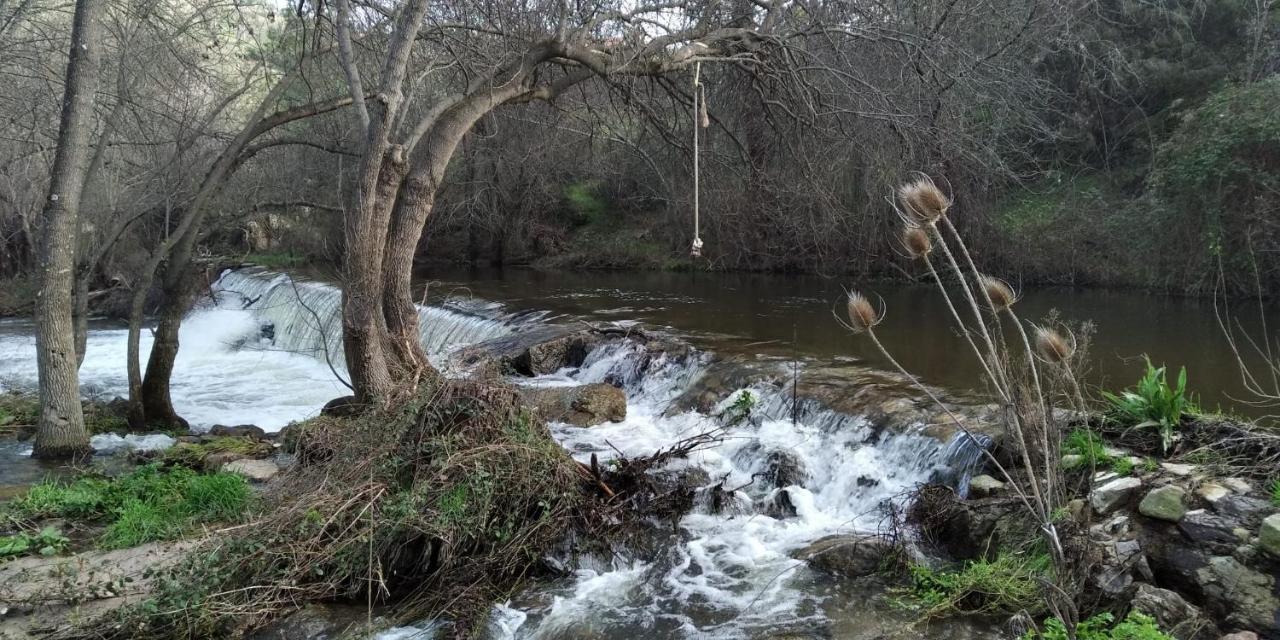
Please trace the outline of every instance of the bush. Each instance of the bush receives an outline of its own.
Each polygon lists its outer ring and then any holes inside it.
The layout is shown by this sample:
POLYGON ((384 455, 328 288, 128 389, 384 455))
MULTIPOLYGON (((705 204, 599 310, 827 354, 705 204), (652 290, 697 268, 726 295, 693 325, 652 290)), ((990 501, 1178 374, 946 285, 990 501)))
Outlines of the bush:
POLYGON ((1197 413, 1198 409, 1186 390, 1187 382, 1186 367, 1181 368, 1176 387, 1170 387, 1166 379, 1165 367, 1155 368, 1147 358, 1145 373, 1135 387, 1118 395, 1107 392, 1102 393, 1111 405, 1112 416, 1137 428, 1157 428, 1160 437, 1162 450, 1167 454, 1179 436, 1177 432, 1184 415, 1197 413))
MULTIPOLYGON (((1153 618, 1137 612, 1131 612, 1123 621, 1113 626, 1114 616, 1108 613, 1098 614, 1080 623, 1076 629, 1076 640, 1174 640, 1170 636, 1160 631, 1153 618)), ((1069 640, 1069 635, 1064 624, 1055 617, 1045 621, 1045 627, 1042 633, 1029 632, 1023 636, 1023 640, 1069 640)))

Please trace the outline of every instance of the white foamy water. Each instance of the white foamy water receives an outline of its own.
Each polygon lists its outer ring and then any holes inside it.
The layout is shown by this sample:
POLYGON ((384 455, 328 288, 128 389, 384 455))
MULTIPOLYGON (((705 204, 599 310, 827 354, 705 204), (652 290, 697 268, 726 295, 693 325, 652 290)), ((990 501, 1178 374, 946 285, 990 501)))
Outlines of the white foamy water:
MULTIPOLYGON (((725 430, 720 443, 671 464, 705 471, 710 485, 737 490, 725 510, 715 514, 704 504, 685 516, 658 557, 600 559, 566 579, 494 608, 489 635, 494 638, 543 639, 568 637, 631 638, 749 638, 768 630, 821 628, 825 622, 821 581, 791 554, 811 542, 831 534, 877 531, 885 522, 887 506, 901 503, 907 491, 935 476, 963 479, 976 454, 972 448, 919 435, 877 429, 864 417, 839 414, 806 400, 794 406, 789 395, 763 383, 730 396, 712 414, 723 410, 748 391, 758 399, 748 418, 725 430), (780 492, 760 475, 780 460, 794 462, 802 471, 794 484, 783 488, 796 515, 772 518, 762 508, 780 492)), ((292 282, 274 274, 230 272, 218 281, 216 302, 195 310, 184 323, 173 383, 174 405, 195 425, 253 423, 270 430, 317 413, 324 402, 346 392, 325 362, 325 353, 341 373, 339 291, 325 284, 292 282)), ((625 421, 585 428, 553 423, 552 434, 578 459, 642 456, 722 425, 714 415, 671 410, 671 402, 706 372, 704 353, 677 359, 649 352, 637 341, 614 341, 593 350, 583 366, 522 382, 543 387, 606 381, 624 387, 629 402, 625 421)), ((422 309, 423 343, 436 360, 460 346, 507 335, 539 316, 506 316, 491 304, 467 304, 422 309)), ((82 377, 87 393, 125 394, 124 329, 93 329, 82 377)), ((0 324, 0 385, 31 387, 35 383, 34 343, 28 325, 0 324)), ((436 626, 425 623, 387 631, 378 637, 387 640, 431 637, 436 626)))

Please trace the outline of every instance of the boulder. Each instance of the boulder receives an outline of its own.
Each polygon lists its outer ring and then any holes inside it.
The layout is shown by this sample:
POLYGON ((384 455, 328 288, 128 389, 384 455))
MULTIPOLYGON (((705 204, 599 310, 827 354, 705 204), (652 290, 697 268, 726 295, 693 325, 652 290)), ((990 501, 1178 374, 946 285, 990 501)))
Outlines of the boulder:
POLYGON ((1224 635, 1218 640, 1259 640, 1257 634, 1251 631, 1240 631, 1224 635))
POLYGON ((324 416, 337 417, 349 417, 355 415, 360 411, 361 407, 354 396, 341 396, 326 403, 322 408, 320 413, 324 416))
POLYGON ((266 482, 279 473, 279 467, 274 461, 266 460, 240 459, 226 463, 221 467, 221 471, 242 475, 252 482, 266 482))
POLYGON ((229 452, 217 452, 211 453, 205 456, 201 464, 203 469, 210 472, 215 472, 222 469, 226 465, 232 462, 249 458, 244 453, 229 452))
POLYGON ((565 368, 581 366, 590 352, 600 341, 600 336, 585 332, 577 332, 529 345, 523 352, 511 359, 511 366, 517 373, 528 376, 546 375, 565 368))
POLYGON ((1181 477, 1189 477, 1196 469, 1195 465, 1164 462, 1159 464, 1163 471, 1171 475, 1181 477))
POLYGON ((1252 629, 1269 638, 1280 637, 1280 617, 1276 616, 1280 608, 1280 594, 1276 588, 1277 576, 1273 573, 1264 573, 1246 566, 1231 555, 1210 557, 1205 567, 1197 572, 1197 581, 1208 607, 1215 607, 1226 614, 1224 618, 1229 627, 1252 629))
POLYGON ((1179 522, 1187 511, 1184 501, 1186 493, 1182 487, 1175 485, 1167 485, 1149 491, 1139 504, 1139 512, 1145 516, 1171 522, 1179 522))
POLYGON ((1248 494, 1252 492, 1252 485, 1240 478, 1230 477, 1221 480, 1222 485, 1237 494, 1244 495, 1248 494))
POLYGON ((209 435, 227 437, 240 437, 249 438, 256 441, 262 440, 266 438, 266 432, 260 427, 253 425, 239 425, 235 426, 215 425, 209 431, 209 435))
POLYGON ((1216 483, 1211 482, 1207 482, 1202 484, 1196 489, 1195 494, 1202 499, 1212 505, 1216 503, 1223 498, 1231 494, 1230 490, 1216 483))
POLYGON ((765 515, 777 519, 785 519, 797 516, 797 510, 791 498, 788 489, 783 489, 779 489, 763 499, 758 505, 759 511, 765 515))
POLYGON ((969 495, 976 498, 987 497, 1004 490, 1006 484, 989 475, 984 474, 973 477, 970 481, 969 486, 969 495))
POLYGON ((1142 481, 1136 478, 1126 477, 1112 479, 1094 488, 1089 497, 1090 504, 1094 511, 1101 515, 1106 515, 1119 508, 1129 501, 1134 494, 1142 485, 1142 481))
POLYGON ((1259 533, 1259 547, 1264 551, 1277 558, 1280 558, 1280 514, 1274 514, 1263 519, 1259 533))
POLYGON ((852 534, 850 535, 835 535, 822 538, 795 552, 792 557, 805 560, 813 569, 845 577, 854 578, 871 575, 880 571, 895 552, 895 545, 884 537, 852 534))
POLYGON ((622 390, 603 382, 584 385, 551 387, 518 387, 522 401, 531 407, 544 419, 550 422, 562 422, 577 426, 586 427, 597 425, 607 421, 620 422, 626 417, 626 397, 622 390))
POLYGON ((1230 520, 1233 524, 1252 530, 1259 526, 1263 518, 1271 513, 1275 509, 1267 499, 1237 495, 1230 495, 1222 498, 1212 505, 1213 511, 1230 520))
POLYGON ((1219 516, 1202 509, 1187 512, 1178 524, 1178 528, 1182 533, 1185 539, 1194 545, 1214 554, 1230 554, 1240 543, 1238 536, 1234 533, 1232 523, 1219 516))
POLYGON ((1189 640, 1206 636, 1204 632, 1214 628, 1213 623, 1205 617, 1199 609, 1186 601, 1182 596, 1175 592, 1144 583, 1137 583, 1130 602, 1133 610, 1152 617, 1161 629, 1179 640, 1189 640))

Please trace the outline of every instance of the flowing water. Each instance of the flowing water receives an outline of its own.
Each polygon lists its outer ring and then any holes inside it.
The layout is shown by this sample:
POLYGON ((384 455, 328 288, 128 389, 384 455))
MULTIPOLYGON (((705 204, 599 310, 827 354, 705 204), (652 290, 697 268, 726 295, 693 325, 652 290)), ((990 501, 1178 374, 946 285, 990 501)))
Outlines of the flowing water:
MULTIPOLYGON (((658 558, 602 558, 578 570, 572 577, 521 595, 494 610, 491 636, 498 638, 755 638, 785 632, 861 638, 898 627, 910 616, 883 606, 882 601, 810 571, 792 553, 829 534, 875 531, 908 489, 932 478, 948 478, 962 486, 977 452, 961 441, 942 442, 917 431, 876 429, 864 416, 842 414, 812 402, 799 405, 775 387, 755 383, 723 400, 720 410, 749 391, 758 398, 749 418, 729 429, 723 442, 676 463, 704 471, 709 482, 742 488, 731 507, 715 514, 703 506, 685 517, 658 558), (781 455, 801 469, 786 491, 796 515, 772 518, 761 511, 778 493, 752 479, 781 455)), ((430 282, 422 315, 422 343, 438 362, 459 347, 528 330, 548 322, 639 320, 687 335, 700 350, 688 358, 655 357, 634 341, 609 342, 592 352, 583 366, 526 381, 540 386, 610 381, 624 386, 628 404, 626 421, 586 429, 552 424, 553 433, 576 458, 647 454, 720 424, 708 414, 672 410, 672 401, 706 372, 712 351, 755 359, 766 367, 808 367, 841 358, 874 360, 830 316, 841 295, 839 283, 820 279, 658 274, 437 274, 430 282)), ((337 289, 268 273, 230 272, 217 282, 215 296, 186 318, 173 384, 175 407, 198 429, 220 424, 254 423, 270 431, 317 413, 322 403, 345 393, 337 289)), ((1102 355, 1101 373, 1125 381, 1138 375, 1135 363, 1112 363, 1117 357, 1149 352, 1158 360, 1189 364, 1198 390, 1212 400, 1231 393, 1228 363, 1219 357, 1211 311, 1188 303, 1114 293, 1029 292, 1024 302, 1029 318, 1060 305, 1069 319, 1091 317, 1100 325, 1094 353, 1102 355)), ((900 288, 880 290, 890 311, 882 332, 907 365, 938 385, 962 388, 973 383, 973 371, 928 291, 900 288)), ((125 393, 124 328, 94 324, 82 376, 86 394, 108 397, 125 393)), ((35 380, 34 345, 29 324, 0 323, 0 387, 31 388, 35 380)), ((427 637, 431 625, 385 633, 384 638, 427 637)), ((926 637, 962 636, 974 629, 934 628, 926 637)), ((12 462, 22 452, 0 451, 0 466, 32 470, 12 462)))

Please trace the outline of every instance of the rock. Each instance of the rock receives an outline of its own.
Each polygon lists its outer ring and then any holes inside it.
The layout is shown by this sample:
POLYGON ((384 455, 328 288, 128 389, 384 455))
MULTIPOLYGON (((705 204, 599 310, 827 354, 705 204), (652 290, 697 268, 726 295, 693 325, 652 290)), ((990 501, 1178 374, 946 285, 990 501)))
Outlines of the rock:
POLYGON ((1229 554, 1240 542, 1230 522, 1221 517, 1201 509, 1187 512, 1179 523, 1178 528, 1188 541, 1214 554, 1229 554))
POLYGON ((1207 502, 1213 504, 1231 494, 1230 490, 1216 483, 1209 482, 1200 485, 1196 490, 1195 494, 1207 502))
POLYGON ((1161 469, 1168 474, 1180 477, 1189 477, 1195 470, 1195 465, 1165 462, 1160 464, 1161 469))
POLYGON ((1087 502, 1081 498, 1076 498, 1069 501, 1066 506, 1068 511, 1071 515, 1072 519, 1077 522, 1084 522, 1087 511, 1087 502))
POLYGON ((1276 589, 1277 575, 1269 575, 1246 566, 1232 556, 1216 556, 1210 558, 1205 566, 1197 572, 1197 582, 1208 606, 1226 613, 1225 620, 1229 627, 1252 629, 1257 631, 1267 638, 1280 637, 1280 619, 1276 615, 1280 608, 1280 593, 1276 589))
POLYGON ((227 464, 239 460, 247 459, 248 456, 235 452, 216 452, 210 454, 205 457, 202 463, 204 470, 212 472, 220 470, 227 464))
POLYGON ((1145 516, 1171 522, 1179 522, 1187 511, 1184 501, 1186 493, 1182 487, 1175 485, 1167 485, 1149 491, 1139 504, 1139 512, 1145 516))
POLYGON ((1083 455, 1075 454, 1067 454, 1062 456, 1062 460, 1061 463, 1063 468, 1069 470, 1078 468, 1083 466, 1085 462, 1085 459, 1083 455))
POLYGON ((1176 592, 1139 582, 1135 587, 1131 602, 1132 609, 1155 619, 1161 629, 1181 640, 1189 640, 1195 637, 1203 630, 1212 627, 1212 623, 1206 619, 1198 608, 1192 605, 1176 592))
POLYGON ((254 482, 265 482, 275 476, 279 471, 279 466, 272 460, 263 460, 241 459, 226 463, 221 467, 221 471, 239 474, 254 482))
POLYGON ((777 519, 783 519, 795 517, 798 513, 787 489, 779 489, 762 500, 759 507, 760 512, 770 517, 777 519))
POLYGON ((368 633, 360 634, 356 630, 363 629, 366 623, 368 614, 365 608, 360 606, 340 604, 309 604, 250 632, 247 636, 247 640, 322 640, 331 638, 369 636, 368 633), (353 632, 352 636, 346 634, 353 632))
POLYGON ((1125 504, 1142 485, 1142 481, 1136 478, 1127 477, 1114 479, 1094 488, 1089 497, 1090 504, 1094 511, 1102 516, 1108 514, 1125 504))
POLYGON ((1221 636, 1220 640, 1259 640, 1257 634, 1251 631, 1239 631, 1221 636))
POLYGON ((600 342, 599 336, 582 332, 578 332, 530 345, 527 349, 511 360, 511 364, 515 371, 526 376, 533 376, 549 374, 565 368, 581 366, 593 347, 600 342))
POLYGON ((355 396, 343 396, 334 399, 326 403, 322 408, 320 413, 324 416, 337 417, 350 417, 360 412, 361 406, 357 401, 355 396))
POLYGON ((1241 478, 1231 477, 1223 479, 1220 481, 1223 486, 1240 495, 1248 495, 1252 490, 1252 486, 1241 478))
POLYGON ((989 475, 984 474, 973 477, 970 481, 969 486, 969 495, 976 498, 987 497, 1004 490, 1005 483, 1000 481, 989 475))
POLYGON ((1275 557, 1280 559, 1280 514, 1274 514, 1263 519, 1259 534, 1259 545, 1261 549, 1275 557))
POLYGON ((523 401, 530 406, 544 419, 550 422, 562 422, 583 427, 593 426, 607 421, 620 422, 626 417, 626 397, 622 390, 603 382, 584 385, 552 387, 519 387, 518 390, 523 401))
POLYGON ((1140 544, 1137 540, 1122 540, 1105 543, 1101 546, 1102 556, 1092 576, 1095 586, 1104 594, 1113 598, 1119 597, 1134 583, 1135 579, 1148 580, 1152 579, 1152 572, 1147 563, 1140 544))
POLYGON ((867 576, 879 572, 896 551, 895 546, 885 538, 875 536, 855 535, 834 535, 820 539, 797 551, 793 556, 806 561, 810 567, 825 572, 852 578, 867 576))
POLYGON ((262 440, 266 438, 266 432, 260 427, 253 425, 239 425, 235 426, 215 425, 209 431, 209 435, 227 437, 240 437, 249 438, 256 441, 262 440))
POLYGON ((1210 506, 1214 511, 1231 521, 1237 526, 1241 526, 1248 529, 1256 529, 1264 517, 1275 509, 1268 500, 1258 498, 1236 495, 1230 495, 1222 498, 1210 506))

